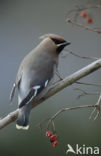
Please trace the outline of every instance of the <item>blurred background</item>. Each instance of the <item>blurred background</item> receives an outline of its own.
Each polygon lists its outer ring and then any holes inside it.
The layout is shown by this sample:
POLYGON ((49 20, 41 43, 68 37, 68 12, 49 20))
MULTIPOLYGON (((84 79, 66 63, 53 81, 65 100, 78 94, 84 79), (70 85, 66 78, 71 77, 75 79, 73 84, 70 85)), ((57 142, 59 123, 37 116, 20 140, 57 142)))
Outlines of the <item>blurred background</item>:
MULTIPOLYGON (((46 33, 54 33, 63 36, 66 40, 71 41, 71 45, 68 46, 68 50, 80 55, 84 56, 101 57, 101 35, 90 31, 84 30, 81 28, 76 27, 70 24, 66 23, 67 12, 77 6, 86 6, 89 4, 94 5, 101 4, 101 0, 87 0, 83 1, 77 0, 53 0, 49 1, 45 0, 0 0, 0 73, 0 116, 1 118, 5 116, 9 113, 17 108, 17 91, 12 105, 10 105, 9 100, 9 96, 13 83, 14 83, 19 65, 25 55, 30 51, 38 44, 40 43, 39 36, 40 36, 46 33)), ((0 155, 3 156, 9 155, 12 156, 23 156, 31 155, 40 156, 44 155, 53 156, 66 156, 67 144, 71 144, 74 148, 76 144, 90 146, 97 146, 101 147, 101 116, 95 121, 89 120, 89 116, 92 110, 88 109, 65 112, 56 118, 55 123, 56 129, 59 136, 59 144, 55 149, 51 144, 45 136, 45 132, 40 130, 36 125, 40 122, 49 117, 50 117, 60 109, 64 107, 68 107, 82 105, 88 105, 95 104, 99 96, 86 96, 78 100, 76 98, 80 92, 75 91, 74 88, 80 88, 86 91, 91 92, 100 92, 101 88, 99 88, 92 86, 87 86, 74 84, 68 87, 38 106, 33 109, 30 116, 30 129, 27 131, 17 130, 15 127, 15 122, 9 125, 0 131, 0 155)), ((92 61, 81 59, 71 55, 64 58, 60 57, 59 68, 60 73, 63 78, 69 75, 85 66, 92 61)), ((82 79, 82 81, 86 82, 90 82, 101 83, 101 70, 99 70, 82 79)), ((92 9, 91 12, 94 22, 93 26, 101 26, 101 9, 92 9)), ((78 22, 84 22, 81 18, 78 22)))

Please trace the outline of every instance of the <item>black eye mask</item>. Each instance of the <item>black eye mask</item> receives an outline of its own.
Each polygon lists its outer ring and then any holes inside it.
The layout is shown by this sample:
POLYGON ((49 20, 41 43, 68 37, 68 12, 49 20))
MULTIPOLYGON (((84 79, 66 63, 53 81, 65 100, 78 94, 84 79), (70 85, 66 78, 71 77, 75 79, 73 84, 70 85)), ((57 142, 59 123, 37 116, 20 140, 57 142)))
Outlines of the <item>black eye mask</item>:
POLYGON ((66 40, 60 41, 54 38, 51 38, 54 43, 57 44, 64 43, 65 41, 66 40))

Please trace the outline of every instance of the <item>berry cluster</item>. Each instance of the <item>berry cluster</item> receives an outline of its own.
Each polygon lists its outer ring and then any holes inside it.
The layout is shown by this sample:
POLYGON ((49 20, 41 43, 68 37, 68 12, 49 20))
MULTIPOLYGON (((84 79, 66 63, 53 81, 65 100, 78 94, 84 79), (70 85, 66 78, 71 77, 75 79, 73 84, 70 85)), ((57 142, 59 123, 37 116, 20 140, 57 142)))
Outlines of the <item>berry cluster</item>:
POLYGON ((55 134, 54 134, 50 131, 46 131, 46 138, 47 136, 50 140, 50 142, 51 142, 53 147, 56 147, 58 145, 58 141, 57 140, 58 136, 55 134))
POLYGON ((88 15, 87 11, 82 11, 81 10, 80 15, 82 18, 86 18, 86 22, 89 24, 92 24, 93 22, 93 18, 89 16, 88 15))

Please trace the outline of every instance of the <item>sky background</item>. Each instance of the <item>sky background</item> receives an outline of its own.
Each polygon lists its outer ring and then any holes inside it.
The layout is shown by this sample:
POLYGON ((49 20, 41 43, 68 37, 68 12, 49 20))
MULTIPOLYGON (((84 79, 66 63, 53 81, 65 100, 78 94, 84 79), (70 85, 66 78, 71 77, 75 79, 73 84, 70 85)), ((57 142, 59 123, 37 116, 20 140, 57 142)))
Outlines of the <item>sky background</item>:
MULTIPOLYGON (((101 2, 100 0, 87 0, 83 1, 77 0, 53 0, 49 1, 45 0, 0 0, 0 73, 0 118, 6 115, 17 108, 17 91, 14 100, 13 105, 9 105, 9 95, 13 84, 15 80, 18 68, 24 56, 39 44, 40 42, 39 36, 48 33, 52 33, 57 34, 63 36, 66 40, 71 42, 71 45, 66 48, 66 49, 82 56, 101 57, 101 35, 94 32, 91 32, 74 26, 70 24, 66 23, 67 12, 77 6, 81 6, 84 7, 90 4, 94 6, 101 2)), ((45 119, 50 117, 60 109, 64 107, 68 107, 82 105, 95 104, 99 96, 86 96, 78 100, 76 98, 80 92, 73 90, 76 88, 80 88, 85 90, 89 92, 100 92, 101 88, 90 86, 78 85, 74 84, 63 90, 40 105, 36 107, 31 111, 30 120, 30 129, 27 131, 20 131, 15 128, 16 121, 9 125, 0 131, 0 155, 3 156, 9 155, 12 156, 23 156, 31 155, 40 156, 46 155, 51 156, 66 156, 67 144, 71 144, 74 148, 77 143, 82 146, 84 144, 87 146, 97 146, 101 147, 101 116, 95 121, 89 120, 89 116, 92 110, 89 109, 72 111, 63 113, 55 120, 55 124, 57 132, 59 136, 59 143, 58 147, 54 148, 51 145, 49 141, 45 136, 45 132, 36 127, 37 124, 45 119)), ((84 60, 71 55, 69 55, 64 58, 60 57, 59 64, 59 72, 63 78, 69 75, 87 65, 93 61, 88 60, 84 60)), ((101 70, 99 70, 82 79, 82 81, 86 82, 90 82, 101 83, 101 70)), ((89 14, 93 16, 94 22, 92 27, 101 25, 101 9, 93 9, 89 10, 89 14)), ((79 22, 86 24, 84 20, 79 17, 79 22)))

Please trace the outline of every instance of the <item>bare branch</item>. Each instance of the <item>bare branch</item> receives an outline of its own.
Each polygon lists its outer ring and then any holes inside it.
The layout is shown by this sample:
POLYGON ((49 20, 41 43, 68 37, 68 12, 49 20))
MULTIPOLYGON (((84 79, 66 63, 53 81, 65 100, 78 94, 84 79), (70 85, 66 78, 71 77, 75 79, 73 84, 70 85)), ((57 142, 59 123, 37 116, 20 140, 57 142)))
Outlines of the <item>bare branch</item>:
MULTIPOLYGON (((36 99, 33 101, 32 108, 36 106, 44 101, 50 97, 54 95, 58 92, 70 85, 71 85, 83 77, 84 77, 97 70, 100 68, 101 68, 101 59, 99 59, 97 60, 92 63, 81 69, 69 76, 58 82, 54 85, 51 86, 50 91, 46 94, 44 98, 38 99, 36 99)), ((18 109, 13 112, 7 115, 7 116, 0 120, 0 129, 1 129, 17 119, 18 113, 18 109)))
POLYGON ((82 89, 77 88, 73 89, 76 90, 81 91, 81 95, 80 93, 77 97, 77 99, 79 99, 83 96, 90 95, 99 95, 101 93, 97 92, 88 92, 82 89))
POLYGON ((77 57, 84 59, 97 60, 99 58, 95 57, 89 57, 81 56, 72 52, 70 52, 71 54, 77 57))
POLYGON ((100 113, 101 109, 101 93, 96 104, 94 105, 96 106, 92 113, 91 114, 89 118, 90 120, 94 114, 95 112, 96 114, 94 118, 94 120, 96 120, 100 113))
POLYGON ((87 26, 80 23, 78 23, 74 21, 72 21, 72 20, 67 18, 66 21, 67 22, 79 27, 84 28, 86 30, 88 30, 101 34, 101 31, 98 29, 87 26))
POLYGON ((51 125, 53 128, 53 132, 57 131, 55 129, 54 119, 58 116, 65 111, 74 110, 86 108, 95 108, 96 110, 97 106, 95 105, 83 105, 85 106, 79 106, 67 108, 69 107, 66 108, 63 108, 61 109, 50 118, 48 122, 46 130, 47 128, 48 130, 51 125))
POLYGON ((88 85, 92 86, 101 87, 101 84, 95 83, 93 83, 83 82, 78 81, 74 83, 79 84, 88 85))
POLYGON ((4 128, 6 126, 17 119, 19 109, 18 111, 18 109, 10 113, 5 117, 1 119, 0 120, 0 129, 4 128))
POLYGON ((65 49, 64 51, 66 52, 66 55, 62 55, 63 59, 67 54, 70 54, 79 58, 92 60, 97 60, 99 58, 95 57, 91 57, 81 56, 71 51, 69 51, 65 49))
POLYGON ((76 6, 76 8, 71 10, 66 13, 65 17, 66 17, 72 14, 73 13, 79 13, 83 10, 94 9, 101 8, 101 4, 100 4, 93 6, 92 5, 85 7, 86 6, 79 7, 81 6, 76 6))

